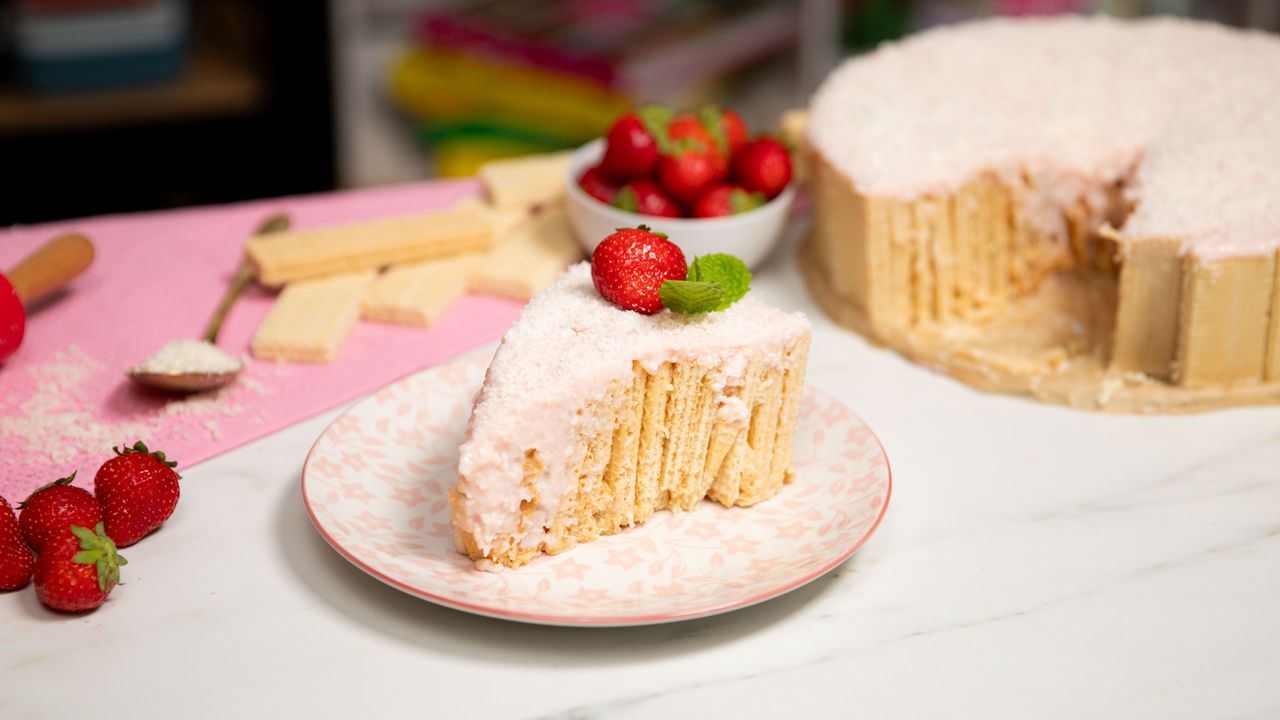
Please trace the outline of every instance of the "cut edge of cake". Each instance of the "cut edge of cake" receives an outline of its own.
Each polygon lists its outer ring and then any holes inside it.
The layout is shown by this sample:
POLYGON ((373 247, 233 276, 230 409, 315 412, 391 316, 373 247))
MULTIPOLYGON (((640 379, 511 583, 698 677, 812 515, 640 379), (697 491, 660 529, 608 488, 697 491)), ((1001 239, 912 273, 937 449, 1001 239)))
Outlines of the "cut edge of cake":
MULTIPOLYGON (((1029 394, 1046 401, 1119 412, 1178 412, 1280 401, 1280 272, 1277 253, 1205 258, 1178 237, 1129 237, 1111 226, 1124 224, 1117 203, 1096 214, 1064 212, 1067 242, 1042 239, 1017 224, 1016 200, 994 172, 970 183, 954 194, 906 200, 860 194, 851 180, 814 151, 809 159, 814 170, 815 225, 798 258, 814 299, 833 320, 919 361, 982 389, 1029 394), (962 326, 996 335, 1035 332, 1053 324, 1078 328, 1074 338, 1063 333, 1060 347, 1039 346, 1034 353, 993 352, 966 346, 962 326), (1018 260, 1018 255, 1039 247, 1058 253, 1018 260), (1038 315, 1026 310, 1037 302, 1046 309, 1038 315)), ((1117 198, 1124 186, 1111 189, 1117 198)))
POLYGON ((996 19, 931 30, 845 63, 824 82, 803 122, 791 117, 792 132, 804 133, 815 198, 815 229, 799 255, 802 270, 817 301, 835 320, 919 361, 981 388, 1023 393, 1076 406, 1127 412, 1171 412, 1280 401, 1280 206, 1266 196, 1266 180, 1280 164, 1280 143, 1265 130, 1280 121, 1280 107, 1266 84, 1269 69, 1280 70, 1280 43, 1272 36, 1189 20, 1070 18, 996 19), (947 88, 965 88, 949 103, 947 88))

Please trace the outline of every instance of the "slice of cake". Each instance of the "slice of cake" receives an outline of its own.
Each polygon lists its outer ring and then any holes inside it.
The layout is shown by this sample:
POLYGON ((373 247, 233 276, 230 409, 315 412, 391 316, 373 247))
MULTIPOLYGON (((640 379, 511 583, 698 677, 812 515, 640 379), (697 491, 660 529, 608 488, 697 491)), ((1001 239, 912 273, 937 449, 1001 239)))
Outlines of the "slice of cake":
MULTIPOLYGON (((749 296, 721 311, 685 314, 664 310, 652 315, 625 309, 604 298, 593 284, 592 265, 583 262, 570 268, 552 287, 532 301, 501 342, 475 402, 466 439, 461 448, 457 486, 449 493, 458 546, 482 567, 490 562, 517 568, 540 554, 557 552, 643 522, 658 510, 688 511, 708 497, 726 506, 746 506, 769 498, 791 479, 791 449, 811 330, 805 317, 767 307, 749 296)), ((716 283, 683 282, 687 290, 716 283)))

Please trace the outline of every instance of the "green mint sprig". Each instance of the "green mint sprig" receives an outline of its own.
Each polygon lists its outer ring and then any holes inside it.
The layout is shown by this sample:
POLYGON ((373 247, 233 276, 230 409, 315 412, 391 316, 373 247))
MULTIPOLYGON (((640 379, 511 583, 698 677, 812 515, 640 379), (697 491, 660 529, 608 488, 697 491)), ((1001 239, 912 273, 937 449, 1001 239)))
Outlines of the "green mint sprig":
POLYGON ((689 267, 687 278, 681 281, 666 280, 658 291, 663 305, 674 312, 693 315, 726 310, 747 294, 750 288, 751 274, 745 263, 733 255, 718 253, 695 258, 689 267))
POLYGON ((660 299, 665 307, 682 314, 701 314, 717 310, 724 302, 726 295, 722 286, 715 282, 696 282, 685 280, 667 280, 659 288, 660 299))

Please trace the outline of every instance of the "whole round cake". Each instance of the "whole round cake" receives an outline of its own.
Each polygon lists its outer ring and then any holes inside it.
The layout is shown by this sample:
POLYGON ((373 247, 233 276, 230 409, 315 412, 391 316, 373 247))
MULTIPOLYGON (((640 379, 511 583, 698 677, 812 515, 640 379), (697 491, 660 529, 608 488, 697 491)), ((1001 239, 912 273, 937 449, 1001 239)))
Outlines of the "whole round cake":
POLYGON ((1067 17, 1052 19, 987 21, 929 31, 847 62, 830 76, 812 99, 808 127, 815 200, 815 230, 801 257, 814 296, 836 320, 923 362, 985 389, 1031 393, 1046 400, 1120 411, 1171 411, 1280 400, 1280 299, 1277 254, 1280 236, 1280 41, 1270 35, 1175 19, 1125 20, 1067 17))

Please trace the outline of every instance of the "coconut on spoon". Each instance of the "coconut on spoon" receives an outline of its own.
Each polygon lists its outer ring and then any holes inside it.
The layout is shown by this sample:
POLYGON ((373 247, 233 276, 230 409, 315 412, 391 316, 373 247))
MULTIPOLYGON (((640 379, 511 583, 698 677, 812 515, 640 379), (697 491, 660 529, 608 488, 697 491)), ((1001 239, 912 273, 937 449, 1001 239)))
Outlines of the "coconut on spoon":
MULTIPOLYGON (((208 323, 201 339, 179 339, 170 342, 140 364, 130 369, 126 375, 134 382, 151 388, 175 392, 195 392, 215 389, 226 385, 237 379, 244 365, 242 360, 218 348, 216 342, 223 323, 231 308, 253 278, 252 270, 247 262, 242 262, 208 323)), ((261 235, 287 230, 291 221, 284 215, 274 215, 262 223, 255 234, 261 235)))

